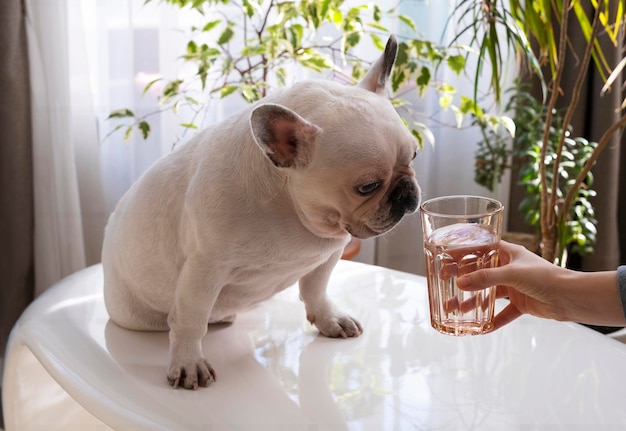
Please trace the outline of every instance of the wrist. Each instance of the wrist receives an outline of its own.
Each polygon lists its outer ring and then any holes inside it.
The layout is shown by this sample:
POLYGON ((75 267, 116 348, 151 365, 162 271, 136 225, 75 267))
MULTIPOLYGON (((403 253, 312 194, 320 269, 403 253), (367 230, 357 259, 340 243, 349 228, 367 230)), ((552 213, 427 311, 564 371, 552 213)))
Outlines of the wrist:
POLYGON ((561 305, 558 310, 559 320, 563 320, 605 326, 622 326, 626 323, 617 284, 617 276, 615 271, 582 272, 580 271, 566 270, 566 272, 559 272, 558 288, 555 293, 562 298, 555 298, 561 305))
POLYGON ((582 297, 588 294, 582 291, 579 287, 581 284, 581 273, 564 268, 560 268, 552 273, 554 276, 551 281, 553 287, 552 290, 553 295, 551 299, 554 306, 555 315, 553 319, 561 321, 578 321, 580 312, 579 308, 582 297))

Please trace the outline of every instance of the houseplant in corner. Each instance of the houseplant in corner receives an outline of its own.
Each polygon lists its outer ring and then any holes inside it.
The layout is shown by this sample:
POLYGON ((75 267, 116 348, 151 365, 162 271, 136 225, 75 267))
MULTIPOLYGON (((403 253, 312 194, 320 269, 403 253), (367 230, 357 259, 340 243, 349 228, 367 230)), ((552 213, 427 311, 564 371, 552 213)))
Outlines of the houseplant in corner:
MULTIPOLYGON (((518 175, 514 180, 524 187, 526 195, 520 203, 518 210, 523 214, 525 222, 536 230, 534 234, 519 232, 506 232, 505 240, 522 244, 532 251, 539 253, 541 188, 540 167, 542 148, 542 137, 546 124, 547 106, 530 93, 529 84, 518 82, 511 90, 512 94, 504 111, 510 114, 515 126, 514 136, 480 123, 484 139, 478 143, 475 168, 475 181, 492 192, 505 171, 512 168, 518 175)), ((589 199, 596 194, 593 188, 593 175, 589 171, 569 211, 566 224, 560 228, 559 248, 555 263, 565 266, 569 251, 581 256, 593 253, 596 240, 596 226, 595 211, 589 199)), ((562 198, 597 146, 596 142, 589 141, 582 137, 574 137, 571 132, 572 126, 563 124, 564 109, 555 109, 552 115, 545 160, 547 166, 548 183, 552 183, 552 170, 557 154, 561 129, 565 128, 567 132, 561 152, 560 181, 554 181, 557 185, 557 195, 562 198)))
MULTIPOLYGON (((571 210, 588 180, 591 169, 613 135, 620 132, 626 124, 625 103, 621 105, 621 115, 603 134, 596 145, 584 140, 575 141, 574 147, 584 147, 593 146, 592 150, 583 152, 584 156, 578 162, 583 164, 575 178, 568 178, 562 173, 567 171, 566 149, 568 144, 568 127, 573 117, 592 58, 608 86, 614 82, 624 64, 624 60, 615 66, 608 65, 597 38, 602 29, 615 45, 623 35, 625 3, 623 0, 611 2, 604 0, 593 3, 593 18, 589 20, 581 3, 564 0, 550 3, 543 12, 548 18, 553 17, 557 20, 559 33, 554 43, 542 45, 544 49, 553 48, 553 52, 548 56, 550 67, 549 92, 546 105, 546 122, 543 131, 541 149, 538 160, 540 195, 541 254, 546 260, 558 262, 562 257, 566 244, 568 224, 571 220, 571 210), (570 91, 569 104, 563 115, 563 121, 551 166, 549 171, 549 141, 552 119, 558 99, 566 89, 561 85, 566 55, 573 55, 568 46, 568 15, 574 13, 583 32, 586 43, 585 51, 580 59, 577 79, 570 91)), ((527 26, 525 31, 535 35, 535 39, 541 41, 549 20, 544 27, 527 26)), ((517 2, 515 12, 520 19, 527 11, 517 2)))
MULTIPOLYGON (((509 18, 506 23, 533 41, 534 56, 545 67, 539 72, 535 63, 531 63, 542 85, 541 118, 537 131, 541 132, 524 148, 527 165, 523 168, 523 179, 531 192, 531 198, 525 202, 526 210, 535 215, 533 221, 539 225, 540 251, 545 260, 564 265, 568 245, 575 244, 587 251, 594 238, 593 211, 587 198, 593 193, 589 188, 591 179, 590 172, 598 157, 614 135, 619 134, 626 124, 626 100, 617 109, 622 112, 596 143, 580 138, 573 139, 570 135, 570 126, 576 106, 583 90, 583 83, 593 62, 605 82, 604 92, 614 85, 626 62, 625 58, 615 65, 609 65, 598 39, 601 32, 617 47, 624 35, 624 23, 625 1, 594 1, 589 4, 593 17, 589 18, 582 2, 563 0, 548 2, 533 2, 531 8, 516 0, 510 0, 508 6, 509 13, 498 12, 509 18), (570 15, 574 15, 574 23, 579 26, 585 41, 585 50, 579 53, 572 52, 568 30, 570 15), (563 76, 566 56, 576 56, 578 75, 572 88, 563 87, 563 76), (556 110, 557 102, 562 96, 570 101, 563 111, 556 110), (536 199, 537 207, 532 206, 532 199, 536 199)), ((501 170, 508 168, 507 161, 513 149, 497 144, 479 155, 479 161, 489 161, 501 170)), ((506 7, 500 1, 481 1, 489 23, 489 16, 506 7)), ((518 126, 529 127, 528 118, 523 118, 523 110, 528 108, 530 99, 526 99, 524 104, 517 106, 518 126)), ((517 39, 507 39, 516 49, 517 39)))

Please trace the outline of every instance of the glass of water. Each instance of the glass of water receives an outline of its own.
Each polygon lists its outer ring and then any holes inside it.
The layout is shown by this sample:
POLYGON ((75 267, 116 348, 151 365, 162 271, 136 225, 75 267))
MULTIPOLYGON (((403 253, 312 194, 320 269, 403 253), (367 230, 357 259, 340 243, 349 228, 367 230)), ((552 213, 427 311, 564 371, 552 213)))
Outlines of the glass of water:
POLYGON ((482 196, 446 196, 427 200, 420 206, 424 244, 424 250, 428 283, 431 324, 439 332, 458 336, 483 334, 493 329, 496 287, 492 286, 483 290, 470 292, 458 289, 456 282, 458 277, 481 268, 494 267, 498 265, 498 245, 500 240, 504 207, 499 201, 482 196))

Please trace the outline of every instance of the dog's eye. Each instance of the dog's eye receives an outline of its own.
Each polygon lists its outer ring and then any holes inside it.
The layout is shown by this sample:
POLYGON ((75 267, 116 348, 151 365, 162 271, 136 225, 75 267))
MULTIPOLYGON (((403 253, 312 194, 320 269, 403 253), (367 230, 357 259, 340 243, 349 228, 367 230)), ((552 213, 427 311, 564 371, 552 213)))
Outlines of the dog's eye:
POLYGON ((361 185, 357 187, 357 191, 360 195, 365 196, 371 194, 375 191, 380 187, 381 183, 380 181, 373 181, 368 183, 361 185))
POLYGON ((412 167, 413 167, 415 160, 417 156, 417 150, 415 150, 412 156, 412 158, 410 162, 409 161, 409 166, 412 167))

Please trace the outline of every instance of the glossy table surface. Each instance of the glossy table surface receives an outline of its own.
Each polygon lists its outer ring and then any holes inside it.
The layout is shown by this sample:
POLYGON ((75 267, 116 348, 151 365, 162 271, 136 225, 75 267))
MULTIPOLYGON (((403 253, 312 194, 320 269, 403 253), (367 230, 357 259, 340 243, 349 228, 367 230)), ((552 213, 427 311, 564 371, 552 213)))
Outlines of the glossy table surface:
POLYGON ((55 416, 54 400, 41 398, 41 381, 28 372, 29 362, 41 364, 57 384, 94 417, 111 429, 216 430, 551 430, 626 429, 626 345, 579 325, 545 320, 525 316, 493 334, 459 337, 441 335, 430 327, 425 278, 350 261, 341 261, 332 275, 328 295, 363 324, 364 332, 360 337, 346 340, 324 338, 308 323, 295 286, 248 311, 240 313, 233 324, 213 326, 202 342, 205 353, 217 372, 218 382, 194 392, 169 387, 165 375, 168 352, 168 334, 126 331, 109 321, 102 300, 102 267, 93 266, 66 279, 45 293, 26 311, 14 329, 7 356, 3 397, 7 430, 34 429, 26 424, 46 402, 51 408, 47 414, 49 423, 65 420, 55 416), (24 346, 34 354, 34 360, 23 359, 24 346))

